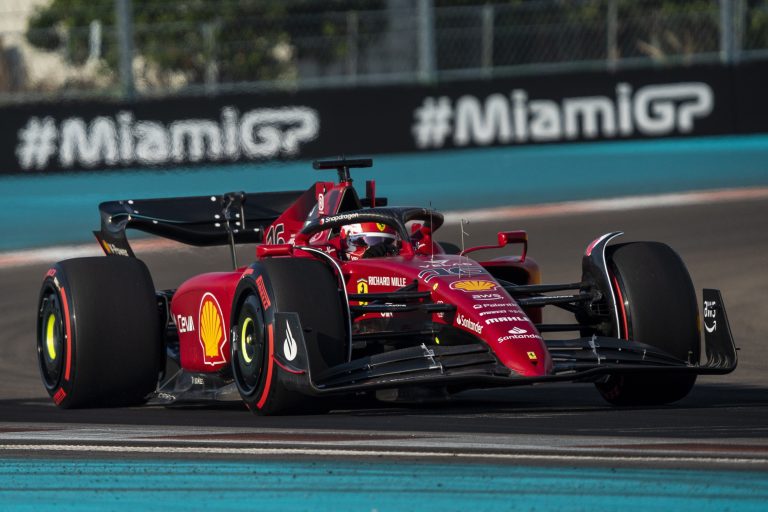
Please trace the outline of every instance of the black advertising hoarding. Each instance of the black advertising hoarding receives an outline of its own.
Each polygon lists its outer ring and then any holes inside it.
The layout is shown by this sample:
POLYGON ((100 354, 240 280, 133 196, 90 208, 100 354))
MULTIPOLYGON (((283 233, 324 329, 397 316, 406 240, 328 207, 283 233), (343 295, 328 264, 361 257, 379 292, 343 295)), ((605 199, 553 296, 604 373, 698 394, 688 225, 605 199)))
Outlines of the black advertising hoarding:
POLYGON ((733 69, 733 86, 734 120, 738 133, 755 133, 768 132, 768 61, 744 62, 733 69))
POLYGON ((412 106, 414 142, 419 149, 427 149, 574 142, 721 134, 733 132, 729 71, 726 67, 707 67, 667 69, 662 70, 648 69, 617 73, 596 72, 565 75, 555 75, 451 85, 424 97, 421 104, 412 106))
POLYGON ((0 141, 0 172, 25 174, 123 168, 166 167, 361 154, 430 151, 455 148, 614 140, 768 132, 764 94, 768 63, 760 62, 737 67, 707 66, 535 76, 421 86, 415 85, 308 91, 296 93, 244 94, 139 100, 131 103, 88 101, 9 106, 0 110, 4 135, 0 141))

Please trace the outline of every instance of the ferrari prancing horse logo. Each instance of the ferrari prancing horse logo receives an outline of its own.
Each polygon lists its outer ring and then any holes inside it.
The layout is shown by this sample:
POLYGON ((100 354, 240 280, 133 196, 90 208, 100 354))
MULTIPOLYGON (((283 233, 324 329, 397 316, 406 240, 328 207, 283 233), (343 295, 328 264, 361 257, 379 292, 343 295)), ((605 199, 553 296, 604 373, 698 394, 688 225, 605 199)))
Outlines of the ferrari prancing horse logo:
POLYGON ((226 361, 223 351, 224 346, 227 340, 224 325, 224 320, 220 305, 214 295, 207 291, 201 299, 198 324, 199 326, 199 340, 203 350, 203 361, 205 365, 213 366, 225 363, 226 361))
MULTIPOLYGON (((358 279, 357 284, 357 293, 360 294, 367 294, 368 292, 368 281, 364 278, 360 279, 358 279)), ((359 305, 364 306, 368 304, 367 302, 361 301, 360 300, 359 305)))

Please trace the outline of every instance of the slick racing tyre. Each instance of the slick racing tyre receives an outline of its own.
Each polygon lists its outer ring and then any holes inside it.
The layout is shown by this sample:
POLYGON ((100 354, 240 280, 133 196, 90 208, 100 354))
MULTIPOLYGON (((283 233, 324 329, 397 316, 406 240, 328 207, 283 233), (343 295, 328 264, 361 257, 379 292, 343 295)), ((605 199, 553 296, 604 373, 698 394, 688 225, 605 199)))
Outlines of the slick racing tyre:
MULTIPOLYGON (((606 257, 620 295, 616 301, 623 301, 625 308, 626 326, 621 326, 619 337, 635 340, 661 349, 681 360, 698 363, 700 355, 700 333, 698 325, 698 309, 695 290, 687 270, 681 258, 667 245, 655 242, 634 242, 607 247, 606 257)), ((595 384, 605 400, 616 405, 657 405, 676 401, 686 397, 695 383, 696 375, 692 373, 634 373, 610 375, 605 381, 595 384)))
POLYGON ((263 415, 316 413, 327 411, 328 403, 320 399, 308 397, 286 387, 284 380, 288 371, 276 364, 270 353, 282 349, 282 340, 275 339, 275 312, 294 312, 298 314, 308 354, 311 373, 316 375, 332 366, 345 362, 347 354, 345 318, 337 280, 326 264, 316 260, 288 258, 264 259, 258 264, 266 298, 261 298, 257 284, 250 285, 239 297, 234 309, 232 354, 231 358, 233 375, 242 399, 253 413, 263 415))
POLYGON ((38 363, 45 388, 59 407, 66 408, 126 406, 143 403, 156 386, 162 358, 161 328, 152 279, 144 263, 134 258, 114 257, 93 257, 67 260, 57 263, 48 271, 41 288, 37 317, 37 349, 38 363))

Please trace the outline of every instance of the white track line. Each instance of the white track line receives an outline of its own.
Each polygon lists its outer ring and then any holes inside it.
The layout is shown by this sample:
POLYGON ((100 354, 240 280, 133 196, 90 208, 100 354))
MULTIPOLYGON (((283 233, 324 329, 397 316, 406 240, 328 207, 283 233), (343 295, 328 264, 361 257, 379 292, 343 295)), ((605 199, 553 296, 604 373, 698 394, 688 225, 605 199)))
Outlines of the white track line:
POLYGON ((445 223, 458 223, 463 219, 478 221, 490 221, 514 219, 550 217, 586 213, 618 211, 677 206, 707 204, 748 200, 764 199, 768 198, 768 187, 754 187, 756 188, 725 189, 676 193, 656 195, 632 196, 617 198, 567 202, 522 206, 505 207, 448 212, 445 216, 445 223))
POLYGON ((472 453, 452 451, 439 452, 435 451, 403 451, 294 448, 199 447, 145 446, 41 444, 1 444, 0 451, 46 452, 121 453, 215 455, 307 456, 312 457, 336 456, 340 457, 434 458, 484 459, 518 461, 533 460, 571 462, 653 462, 699 463, 704 462, 722 464, 768 464, 768 459, 764 458, 689 456, 643 456, 575 454, 571 455, 553 454, 472 453))
MULTIPOLYGON (((503 207, 447 212, 445 216, 445 224, 457 224, 463 219, 477 222, 532 218, 554 217, 584 213, 590 213, 691 205, 763 199, 768 198, 768 187, 756 187, 752 188, 726 189, 628 197, 567 202, 522 206, 503 207)), ((16 251, 0 253, 0 269, 55 262, 65 259, 87 256, 97 256, 103 254, 99 246, 94 243, 85 245, 64 246, 16 251)), ((186 249, 186 246, 167 240, 154 238, 137 240, 131 243, 136 252, 144 254, 155 252, 186 249)))
MULTIPOLYGON (((47 263, 52 263, 66 259, 93 256, 100 256, 105 253, 95 241, 89 244, 60 246, 38 249, 32 249, 0 253, 0 269, 47 263)), ((131 242, 131 247, 137 252, 141 254, 174 250, 182 250, 189 247, 170 240, 152 238, 154 239, 140 239, 131 242)))

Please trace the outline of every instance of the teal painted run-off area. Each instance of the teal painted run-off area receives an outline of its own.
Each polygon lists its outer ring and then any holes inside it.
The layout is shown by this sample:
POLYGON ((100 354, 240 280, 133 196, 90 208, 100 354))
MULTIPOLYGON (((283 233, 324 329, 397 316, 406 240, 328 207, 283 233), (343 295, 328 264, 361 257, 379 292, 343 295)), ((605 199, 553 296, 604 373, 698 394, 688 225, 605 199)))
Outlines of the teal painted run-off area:
POLYGON ((742 471, 727 472, 678 470, 612 469, 437 463, 255 461, 251 462, 123 461, 0 460, 0 508, 5 512, 72 511, 204 510, 295 511, 442 511, 643 511, 706 512, 728 510, 765 511, 768 500, 768 474, 742 471))
MULTIPOLYGON (((373 170, 355 170, 352 175, 363 189, 365 179, 377 179, 378 195, 390 197, 390 205, 431 205, 442 211, 491 206, 505 206, 709 189, 768 185, 768 135, 693 138, 652 141, 635 141, 492 148, 379 156, 375 158, 373 170)), ((91 230, 99 228, 98 203, 104 200, 215 194, 236 190, 263 191, 306 189, 314 180, 335 180, 334 171, 313 171, 309 161, 295 161, 285 163, 245 164, 164 170, 89 172, 65 175, 25 175, 0 178, 0 251, 92 241, 91 230)))

